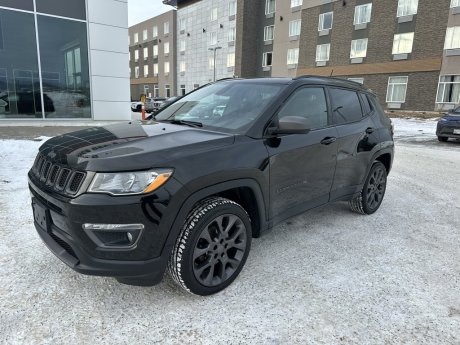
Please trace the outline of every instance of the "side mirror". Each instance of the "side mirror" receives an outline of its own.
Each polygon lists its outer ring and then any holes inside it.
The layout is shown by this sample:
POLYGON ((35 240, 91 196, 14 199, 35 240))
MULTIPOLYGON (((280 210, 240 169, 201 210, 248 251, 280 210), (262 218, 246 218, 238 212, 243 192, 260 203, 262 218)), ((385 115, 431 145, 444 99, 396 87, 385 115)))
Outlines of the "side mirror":
POLYGON ((269 134, 273 135, 284 134, 306 134, 310 132, 310 123, 306 118, 297 116, 286 116, 279 119, 278 123, 278 127, 276 128, 269 129, 269 134))

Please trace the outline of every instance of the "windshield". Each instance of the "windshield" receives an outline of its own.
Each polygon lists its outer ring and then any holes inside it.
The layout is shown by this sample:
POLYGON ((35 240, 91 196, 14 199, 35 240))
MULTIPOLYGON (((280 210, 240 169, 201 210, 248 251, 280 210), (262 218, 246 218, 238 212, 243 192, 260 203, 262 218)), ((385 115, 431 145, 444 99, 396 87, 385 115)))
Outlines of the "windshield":
POLYGON ((453 112, 457 114, 460 114, 460 107, 456 108, 453 112))
POLYGON ((193 122, 212 129, 241 134, 250 127, 261 114, 266 107, 286 86, 282 84, 269 84, 261 82, 243 82, 234 81, 230 82, 224 82, 208 85, 182 98, 163 110, 154 117, 158 121, 169 121, 179 123, 193 122))

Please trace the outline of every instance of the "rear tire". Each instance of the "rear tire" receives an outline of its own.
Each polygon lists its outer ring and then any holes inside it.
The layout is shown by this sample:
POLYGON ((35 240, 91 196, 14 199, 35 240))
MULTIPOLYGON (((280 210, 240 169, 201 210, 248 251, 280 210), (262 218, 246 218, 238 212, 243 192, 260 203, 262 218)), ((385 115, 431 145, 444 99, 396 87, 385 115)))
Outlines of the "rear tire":
POLYGON ((385 195, 387 178, 387 172, 385 166, 380 162, 375 162, 372 166, 361 192, 350 201, 350 207, 352 211, 362 214, 372 214, 377 211, 381 204, 385 195))
POLYGON ((443 142, 447 142, 448 141, 448 137, 444 137, 438 136, 438 141, 443 142))
POLYGON ((250 250, 252 233, 250 219, 245 210, 238 204, 230 200, 219 197, 211 197, 198 203, 188 216, 182 228, 177 240, 168 264, 168 272, 178 285, 187 291, 202 296, 210 295, 219 292, 231 284, 236 278, 242 269, 245 263, 250 250))

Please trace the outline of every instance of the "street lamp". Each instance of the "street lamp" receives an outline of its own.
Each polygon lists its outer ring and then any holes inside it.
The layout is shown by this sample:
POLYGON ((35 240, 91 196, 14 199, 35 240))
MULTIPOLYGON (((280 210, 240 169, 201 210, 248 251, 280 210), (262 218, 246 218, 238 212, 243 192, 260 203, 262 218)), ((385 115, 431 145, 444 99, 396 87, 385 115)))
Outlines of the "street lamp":
POLYGON ((213 81, 216 81, 216 52, 218 49, 222 49, 222 47, 220 46, 216 46, 218 47, 210 48, 207 50, 215 52, 214 53, 214 58, 213 62, 214 70, 214 76, 213 81))

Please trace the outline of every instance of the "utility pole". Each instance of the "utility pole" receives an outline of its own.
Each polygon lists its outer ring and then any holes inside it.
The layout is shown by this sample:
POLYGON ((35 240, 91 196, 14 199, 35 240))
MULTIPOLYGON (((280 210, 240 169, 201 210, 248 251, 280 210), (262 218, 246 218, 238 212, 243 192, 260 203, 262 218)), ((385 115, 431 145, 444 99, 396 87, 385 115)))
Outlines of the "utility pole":
POLYGON ((207 49, 210 51, 213 51, 214 53, 213 65, 214 69, 214 75, 213 80, 215 83, 216 79, 216 52, 218 49, 222 49, 221 45, 216 47, 207 49))

